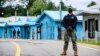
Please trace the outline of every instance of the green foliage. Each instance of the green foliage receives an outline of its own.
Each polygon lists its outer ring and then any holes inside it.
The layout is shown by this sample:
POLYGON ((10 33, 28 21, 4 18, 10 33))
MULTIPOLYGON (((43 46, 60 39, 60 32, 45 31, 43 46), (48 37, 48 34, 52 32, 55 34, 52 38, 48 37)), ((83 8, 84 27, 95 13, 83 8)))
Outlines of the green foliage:
MULTIPOLYGON (((16 4, 18 5, 14 6, 13 5, 12 3, 16 0, 0 0, 0 16, 9 17, 10 16, 14 16, 15 14, 15 9, 17 12, 17 16, 26 16, 27 15, 27 11, 28 11, 30 16, 33 16, 40 15, 43 10, 59 10, 59 5, 57 8, 57 5, 56 7, 54 3, 49 0, 48 1, 47 3, 47 0, 19 0, 21 4, 22 2, 23 5, 16 4), (10 5, 9 6, 3 7, 3 5, 4 5, 6 1, 10 3, 10 5), (2 14, 3 12, 3 16, 2 14)), ((68 6, 67 8, 63 2, 61 2, 62 8, 62 10, 66 11, 68 8, 68 6)))
POLYGON ((76 42, 81 43, 83 43, 95 45, 99 45, 100 47, 100 40, 98 40, 97 44, 95 39, 89 39, 87 43, 87 40, 81 40, 83 41, 79 40, 76 42))
POLYGON ((1 17, 5 16, 2 14, 4 14, 4 10, 3 6, 5 2, 5 0, 0 0, 0 17, 1 17))
POLYGON ((57 9, 54 3, 50 1, 49 1, 46 7, 46 10, 57 10, 57 9))
POLYGON ((33 4, 36 0, 29 0, 27 7, 29 9, 33 4))
POLYGON ((0 0, 0 6, 1 8, 4 4, 6 0, 0 0))
POLYGON ((24 11, 26 11, 25 8, 24 8, 21 6, 17 6, 17 16, 26 16, 26 12, 24 11))
MULTIPOLYGON (((64 2, 61 2, 61 9, 64 11, 68 10, 68 7, 65 6, 64 2)), ((59 7, 58 5, 57 10, 59 10, 60 5, 59 7)))
POLYGON ((74 8, 70 5, 66 7, 69 7, 66 9, 68 10, 68 8, 71 8, 74 10, 72 11, 76 11, 76 8, 74 8))
POLYGON ((14 15, 14 9, 10 6, 8 6, 4 8, 5 13, 4 11, 4 17, 6 17, 14 15))
POLYGON ((61 6, 62 10, 65 10, 63 11, 67 10, 67 8, 64 3, 65 2, 61 2, 61 6))
POLYGON ((26 9, 28 9, 32 6, 33 2, 37 1, 35 0, 20 0, 20 2, 26 6, 26 9))
POLYGON ((42 10, 46 9, 46 4, 45 0, 37 0, 34 2, 33 3, 29 10, 29 13, 32 17, 32 15, 36 15, 34 16, 41 14, 41 10, 42 10))
MULTIPOLYGON (((18 5, 18 3, 14 8, 12 4, 8 5, 10 6, 3 7, 3 4, 1 8, 0 6, 0 13, 0 17, 5 17, 14 16, 15 14, 15 9, 17 12, 17 16, 25 16, 26 14, 25 10, 26 12, 25 7, 24 9, 22 5, 18 5), (2 14, 3 12, 3 15, 1 15, 2 14)), ((7 2, 12 3, 14 2, 11 2, 15 0, 5 0, 6 1, 3 0, 0 0, 0 3, 2 3, 2 1, 5 3, 7 1, 7 2)))
POLYGON ((8 6, 4 8, 4 17, 15 16, 15 9, 17 12, 17 16, 26 16, 25 8, 23 8, 23 7, 19 5, 20 6, 16 6, 16 8, 11 7, 13 6, 8 6))
POLYGON ((93 1, 87 6, 89 7, 95 5, 97 4, 95 3, 97 2, 93 1))

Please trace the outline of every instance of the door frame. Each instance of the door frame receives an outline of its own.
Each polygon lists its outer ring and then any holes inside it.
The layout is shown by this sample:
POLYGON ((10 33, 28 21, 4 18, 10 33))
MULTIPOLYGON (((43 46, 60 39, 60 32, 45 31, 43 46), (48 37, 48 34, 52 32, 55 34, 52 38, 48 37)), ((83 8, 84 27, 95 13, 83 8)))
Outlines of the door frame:
POLYGON ((95 37, 95 19, 93 17, 92 19, 88 19, 88 36, 90 39, 94 39, 95 37))

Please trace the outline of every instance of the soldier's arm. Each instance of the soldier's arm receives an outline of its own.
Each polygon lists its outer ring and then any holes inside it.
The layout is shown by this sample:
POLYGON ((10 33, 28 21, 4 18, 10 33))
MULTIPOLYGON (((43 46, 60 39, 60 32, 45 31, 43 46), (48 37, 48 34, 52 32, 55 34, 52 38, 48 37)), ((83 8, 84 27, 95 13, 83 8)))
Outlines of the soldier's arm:
POLYGON ((74 28, 76 28, 77 22, 77 17, 75 16, 73 27, 74 28))
POLYGON ((62 24, 64 28, 67 28, 66 22, 65 18, 66 20, 66 16, 65 16, 62 21, 62 24))

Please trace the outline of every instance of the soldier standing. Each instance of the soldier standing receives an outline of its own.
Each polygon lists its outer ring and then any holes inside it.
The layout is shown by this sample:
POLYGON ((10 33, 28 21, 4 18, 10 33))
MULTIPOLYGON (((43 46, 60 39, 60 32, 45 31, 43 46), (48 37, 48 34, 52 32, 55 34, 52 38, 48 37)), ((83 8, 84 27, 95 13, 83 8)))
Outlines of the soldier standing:
POLYGON ((34 28, 32 31, 32 39, 34 39, 34 34, 35 36, 34 28))
POLYGON ((13 33, 13 38, 16 38, 16 30, 14 28, 13 33))
POLYGON ((64 37, 64 44, 63 53, 60 55, 67 55, 68 45, 70 37, 73 45, 74 55, 74 56, 78 56, 77 51, 77 46, 76 39, 77 39, 75 31, 76 29, 77 21, 77 17, 71 12, 73 12, 71 8, 68 9, 68 14, 64 17, 62 23, 64 27, 66 30, 64 37))
POLYGON ((21 38, 20 37, 20 30, 18 28, 17 35, 17 39, 21 38))

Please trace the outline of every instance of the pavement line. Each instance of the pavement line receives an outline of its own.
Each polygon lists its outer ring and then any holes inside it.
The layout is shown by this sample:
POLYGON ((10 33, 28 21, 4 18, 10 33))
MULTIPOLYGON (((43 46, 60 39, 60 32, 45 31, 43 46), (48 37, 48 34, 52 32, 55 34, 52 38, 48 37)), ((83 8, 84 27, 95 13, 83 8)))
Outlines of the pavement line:
POLYGON ((20 47, 18 43, 12 42, 16 47, 16 56, 20 56, 20 47))
POLYGON ((93 48, 80 45, 77 45, 84 48, 92 49, 93 50, 100 51, 99 49, 97 49, 93 48))

